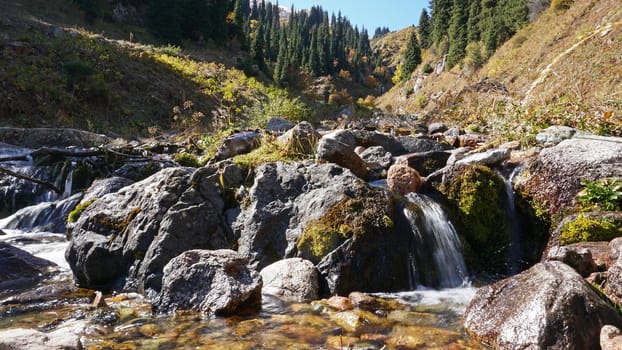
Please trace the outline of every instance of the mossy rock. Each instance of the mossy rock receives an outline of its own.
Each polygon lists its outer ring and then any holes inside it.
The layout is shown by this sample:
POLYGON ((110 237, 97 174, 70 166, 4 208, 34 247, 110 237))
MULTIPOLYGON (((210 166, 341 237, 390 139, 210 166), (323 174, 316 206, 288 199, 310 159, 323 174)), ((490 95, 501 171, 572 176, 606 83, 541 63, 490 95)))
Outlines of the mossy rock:
POLYGON ((83 211, 91 205, 97 199, 93 198, 86 201, 80 203, 68 214, 67 221, 69 223, 73 223, 77 221, 80 217, 83 211))
POLYGON ((581 213, 583 214, 574 215, 566 219, 560 224, 559 233, 560 245, 566 245, 579 242, 609 241, 614 238, 622 236, 622 215, 617 215, 613 214, 609 215, 601 213, 581 213))
POLYGON ((470 270, 476 272, 484 271, 495 274, 503 274, 507 272, 507 266, 510 242, 508 231, 508 226, 504 209, 506 198, 503 181, 497 174, 487 167, 479 165, 466 165, 453 168, 447 175, 447 181, 440 185, 440 189, 448 198, 457 222, 458 232, 465 246, 471 248, 466 251, 465 259, 470 270))
POLYGON ((317 264, 323 257, 337 248, 349 238, 361 238, 366 235, 373 234, 385 234, 392 231, 394 226, 393 217, 393 205, 390 197, 381 190, 364 187, 360 187, 354 197, 347 196, 335 204, 319 219, 307 223, 301 236, 297 243, 297 247, 301 256, 317 264))

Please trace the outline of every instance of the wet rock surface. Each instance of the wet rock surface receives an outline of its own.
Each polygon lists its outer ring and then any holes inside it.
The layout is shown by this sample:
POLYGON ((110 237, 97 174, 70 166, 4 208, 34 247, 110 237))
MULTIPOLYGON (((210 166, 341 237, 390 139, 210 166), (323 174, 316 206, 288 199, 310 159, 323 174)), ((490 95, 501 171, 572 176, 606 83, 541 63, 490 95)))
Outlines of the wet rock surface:
POLYGON ((14 247, 0 240, 0 291, 6 292, 9 291, 22 290, 31 287, 46 277, 55 264, 43 259, 36 257, 29 253, 14 247))
POLYGON ((318 299, 319 293, 319 277, 317 269, 310 261, 298 258, 280 260, 264 268, 260 272, 263 282, 262 294, 267 294, 272 295, 284 300, 299 302, 309 302, 318 299))
POLYGON ((570 348, 593 349, 598 348, 600 331, 603 326, 608 324, 620 327, 622 319, 615 309, 597 295, 581 276, 570 267, 560 262, 540 263, 520 274, 479 289, 465 312, 465 326, 470 335, 484 343, 499 349, 556 348, 570 348))
POLYGON ((258 272, 248 267, 248 260, 231 250, 216 250, 212 251, 200 250, 189 250, 171 260, 164 268, 164 272, 161 292, 156 298, 154 304, 159 312, 168 312, 186 310, 195 310, 211 316, 216 315, 228 315, 248 309, 253 310, 258 310, 261 304, 261 297, 262 279, 258 272))
POLYGON ((141 290, 148 294, 159 292, 162 275, 162 269, 170 259, 189 249, 217 249, 230 247, 234 244, 231 232, 225 223, 224 206, 218 183, 218 175, 214 169, 202 168, 195 171, 185 168, 168 168, 141 182, 125 187, 119 191, 99 198, 86 208, 69 233, 70 241, 66 256, 78 284, 84 287, 134 291, 141 290))

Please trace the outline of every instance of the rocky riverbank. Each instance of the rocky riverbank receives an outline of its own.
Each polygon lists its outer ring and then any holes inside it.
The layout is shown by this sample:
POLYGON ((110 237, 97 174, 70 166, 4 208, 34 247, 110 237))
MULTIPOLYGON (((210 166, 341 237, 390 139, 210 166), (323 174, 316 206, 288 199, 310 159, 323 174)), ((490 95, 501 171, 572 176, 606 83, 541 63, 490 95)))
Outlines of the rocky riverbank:
MULTIPOLYGON (((369 348, 435 346, 472 347, 459 336, 442 344, 424 336, 423 314, 414 322, 394 321, 383 301, 359 293, 399 292, 421 288, 456 287, 473 280, 480 284, 496 283, 480 288, 466 312, 465 323, 467 333, 487 345, 504 349, 596 346, 603 325, 622 326, 620 314, 612 305, 620 299, 617 240, 599 245, 580 241, 611 239, 622 235, 618 207, 608 208, 585 204, 585 184, 622 178, 622 140, 582 134, 554 126, 539 135, 540 146, 522 150, 519 144, 494 145, 483 135, 434 124, 427 134, 401 136, 362 129, 342 129, 320 134, 304 122, 277 138, 260 133, 283 149, 295 148, 299 160, 269 162, 255 167, 235 160, 239 153, 248 153, 266 141, 246 143, 240 148, 234 136, 222 145, 213 161, 198 169, 175 165, 171 155, 154 153, 158 150, 183 150, 183 145, 144 148, 139 152, 120 149, 87 157, 59 153, 32 167, 48 167, 48 182, 66 183, 77 163, 89 171, 81 186, 63 190, 74 199, 59 212, 45 216, 30 208, 0 222, 4 228, 43 232, 43 227, 65 230, 69 243, 65 255, 77 287, 130 296, 148 309, 139 315, 197 313, 203 317, 258 314, 268 300, 295 303, 349 295, 349 299, 333 299, 353 306, 339 306, 336 314, 315 310, 335 323, 341 345, 348 344, 369 343, 369 348), (368 324, 387 337, 370 336, 356 324, 368 324), (53 170, 68 162, 72 167, 64 173, 53 170), (387 320, 373 320, 379 312, 387 320), (52 217, 61 222, 49 226, 52 217), (443 230, 435 227, 450 222, 443 230), (500 291, 513 291, 509 297, 500 291)), ((41 293, 39 275, 49 266, 19 263, 8 248, 0 251, 11 266, 33 266, 32 271, 16 270, 29 283, 5 288, 4 310, 29 310, 14 305, 37 304, 32 300, 19 304, 12 299, 21 292, 41 293)), ((69 291, 49 294, 51 300, 78 300, 69 291)), ((119 307, 114 308, 105 324, 118 329, 119 307)), ((104 304, 91 306, 100 311, 119 301, 110 296, 104 304)), ((5 164, 24 169, 30 160, 13 160, 5 164)), ((317 337, 329 347, 337 340, 326 334, 317 337)), ((3 188, 24 184, 3 177, 3 188)), ((75 289, 65 281, 60 291, 75 289)), ((45 332, 59 329, 51 324, 45 332)))

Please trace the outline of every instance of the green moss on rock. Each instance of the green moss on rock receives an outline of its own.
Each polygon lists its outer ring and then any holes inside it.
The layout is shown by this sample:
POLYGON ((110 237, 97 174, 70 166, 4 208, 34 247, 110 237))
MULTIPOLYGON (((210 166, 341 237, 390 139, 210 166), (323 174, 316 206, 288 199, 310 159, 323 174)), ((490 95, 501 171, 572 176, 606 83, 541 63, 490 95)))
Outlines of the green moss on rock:
POLYGON ((67 221, 68 223, 72 223, 77 221, 81 215, 83 211, 91 205, 97 199, 93 198, 91 199, 80 203, 68 214, 67 221))
POLYGON ((560 236, 560 244, 565 245, 580 242, 603 241, 609 241, 616 237, 622 236, 622 223, 611 220, 605 217, 590 217, 581 213, 575 219, 569 221, 562 226, 560 236))
POLYGON ((355 197, 346 197, 335 204, 319 219, 307 223, 301 236, 297 243, 297 247, 302 257, 311 261, 316 264, 325 256, 350 238, 355 238, 370 234, 385 234, 392 231, 394 224, 392 217, 393 213, 393 204, 389 197, 381 191, 368 188, 359 188, 355 197))
POLYGON ((500 177, 487 167, 479 165, 470 165, 455 168, 449 181, 441 186, 441 190, 447 196, 454 208, 455 214, 458 220, 458 230, 465 245, 471 248, 465 258, 470 269, 483 270, 495 273, 506 273, 509 241, 504 209, 505 194, 504 185, 500 177))

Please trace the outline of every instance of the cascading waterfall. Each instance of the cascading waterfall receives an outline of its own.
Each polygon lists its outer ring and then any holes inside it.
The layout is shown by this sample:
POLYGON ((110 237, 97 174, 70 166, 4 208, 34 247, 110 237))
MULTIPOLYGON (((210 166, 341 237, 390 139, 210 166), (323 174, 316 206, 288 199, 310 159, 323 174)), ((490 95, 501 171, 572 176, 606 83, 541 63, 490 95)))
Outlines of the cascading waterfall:
POLYGON ((32 150, 0 144, 0 158, 7 157, 15 157, 16 159, 2 162, 2 167, 16 173, 50 182, 64 191, 59 194, 44 186, 8 175, 0 177, 0 196, 3 200, 0 204, 0 211, 3 216, 10 215, 0 219, 0 240, 16 246, 37 256, 54 262, 60 266, 68 267, 64 257, 64 252, 68 243, 65 237, 65 221, 68 214, 81 200, 82 194, 71 195, 73 183, 73 174, 77 163, 65 161, 59 171, 55 171, 53 166, 37 166, 29 155, 32 150))
POLYGON ((460 240, 453 226, 445 214, 441 206, 430 198, 419 194, 411 193, 405 196, 413 206, 404 208, 404 214, 409 223, 415 238, 416 255, 410 265, 416 264, 415 269, 416 279, 428 286, 446 288, 461 286, 467 282, 468 274, 462 251, 460 240), (430 265, 432 263, 431 269, 416 268, 430 265))
POLYGON ((515 204, 515 193, 513 187, 513 181, 517 174, 521 171, 522 167, 515 167, 507 178, 499 174, 503 180, 506 197, 505 211, 506 215, 506 221, 508 224, 507 231, 510 239, 509 260, 510 274, 515 274, 521 271, 519 264, 520 260, 521 242, 521 230, 515 204))

